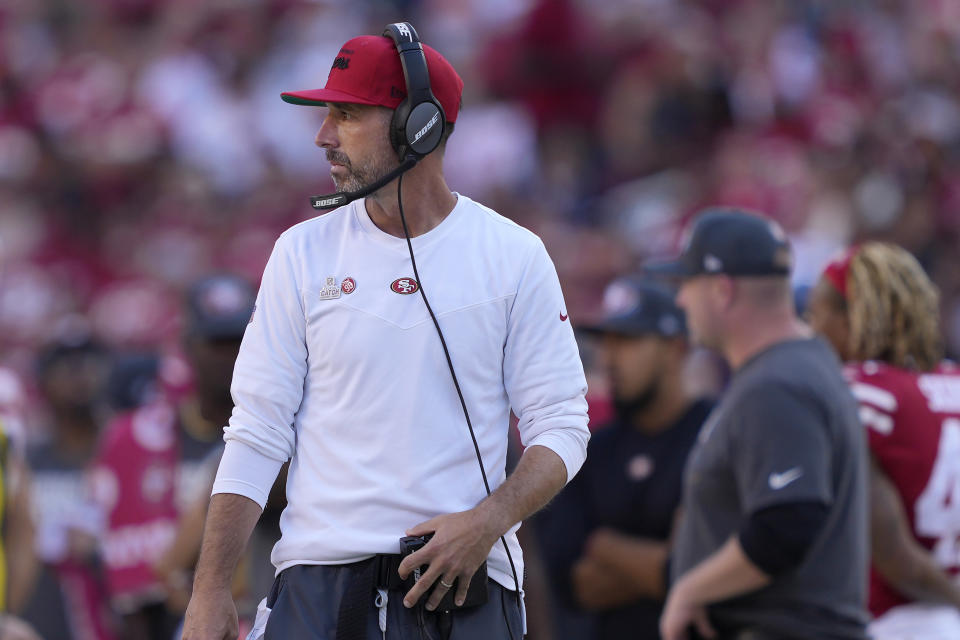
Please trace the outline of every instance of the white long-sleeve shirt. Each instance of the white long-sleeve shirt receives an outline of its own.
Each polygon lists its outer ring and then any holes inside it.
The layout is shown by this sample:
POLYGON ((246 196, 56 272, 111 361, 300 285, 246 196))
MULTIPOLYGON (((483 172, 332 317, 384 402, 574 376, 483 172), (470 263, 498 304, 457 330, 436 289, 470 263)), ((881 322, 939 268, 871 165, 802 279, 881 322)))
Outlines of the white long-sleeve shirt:
MULTIPOLYGON (((418 291, 403 294, 415 280, 405 240, 386 234, 372 223, 361 200, 293 227, 280 236, 266 267, 253 316, 245 334, 231 385, 235 408, 225 433, 226 447, 212 492, 245 495, 263 506, 283 461, 291 459, 287 484, 288 505, 281 517, 282 536, 271 555, 278 572, 296 564, 336 564, 358 561, 377 553, 396 553, 405 530, 436 515, 473 509, 486 495, 471 438, 436 330, 418 291)), ((569 481, 584 462, 588 437, 585 377, 553 263, 538 236, 460 194, 454 210, 436 228, 412 240, 422 284, 444 334, 475 431, 492 490, 504 482, 510 409, 518 416, 522 443, 549 447, 565 462, 569 481)), ((510 589, 515 586, 503 546, 497 542, 487 559, 490 577, 510 589)), ((514 527, 506 538, 520 578, 524 570, 514 527)))

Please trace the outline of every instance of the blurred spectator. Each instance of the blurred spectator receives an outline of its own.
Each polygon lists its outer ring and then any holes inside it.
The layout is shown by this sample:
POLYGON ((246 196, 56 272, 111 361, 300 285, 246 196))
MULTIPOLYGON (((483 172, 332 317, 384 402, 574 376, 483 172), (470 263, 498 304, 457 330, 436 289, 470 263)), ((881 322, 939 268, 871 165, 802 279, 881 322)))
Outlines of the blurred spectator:
POLYGON ((179 480, 178 503, 181 507, 197 495, 197 488, 206 485, 210 468, 195 467, 214 450, 222 446, 222 430, 229 420, 233 407, 230 391, 233 368, 244 332, 254 312, 255 291, 249 282, 238 276, 224 274, 206 277, 194 283, 188 291, 185 315, 184 346, 187 359, 193 372, 195 388, 194 393, 179 402, 181 472, 179 480))
POLYGON ((156 386, 157 360, 145 356, 124 362, 118 373, 126 375, 125 383, 116 394, 119 400, 135 405, 114 420, 102 441, 93 478, 94 493, 106 512, 107 525, 102 544, 111 603, 123 621, 122 638, 167 640, 173 635, 181 610, 168 610, 172 589, 179 590, 190 584, 188 571, 196 557, 189 558, 190 565, 156 573, 155 567, 177 537, 178 519, 189 516, 198 497, 207 495, 221 447, 222 430, 233 408, 229 392, 232 369, 243 333, 253 311, 254 294, 251 285, 237 276, 217 275, 200 280, 190 288, 185 305, 184 347, 194 374, 195 390, 172 408, 169 399, 148 391, 151 385, 156 386))
POLYGON ((684 364, 687 353, 684 317, 673 301, 673 293, 661 285, 635 278, 621 278, 608 287, 605 296, 605 318, 601 324, 588 328, 602 340, 602 360, 608 375, 616 412, 612 422, 593 433, 584 467, 538 520, 559 602, 595 614, 595 624, 583 623, 592 629, 575 630, 572 624, 560 625, 565 634, 561 637, 604 640, 628 637, 659 638, 658 623, 665 593, 669 542, 681 496, 681 478, 686 458, 711 407, 709 402, 691 398, 684 387, 684 364))
POLYGON ((33 473, 32 511, 36 529, 36 552, 43 565, 33 593, 24 611, 25 618, 46 638, 108 640, 114 637, 101 577, 101 566, 97 540, 103 526, 103 513, 87 491, 86 476, 104 420, 103 394, 108 364, 106 351, 81 328, 76 328, 46 346, 39 356, 36 369, 39 389, 47 410, 46 441, 28 450, 28 461, 33 473))

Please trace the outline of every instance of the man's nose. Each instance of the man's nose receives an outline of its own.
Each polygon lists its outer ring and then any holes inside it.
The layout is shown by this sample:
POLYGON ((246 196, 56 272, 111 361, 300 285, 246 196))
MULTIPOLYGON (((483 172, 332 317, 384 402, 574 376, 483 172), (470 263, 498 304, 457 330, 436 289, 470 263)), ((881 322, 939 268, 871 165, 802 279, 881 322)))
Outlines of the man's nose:
POLYGON ((315 137, 315 145, 321 148, 335 148, 338 144, 335 128, 332 123, 331 119, 328 115, 323 122, 315 137))

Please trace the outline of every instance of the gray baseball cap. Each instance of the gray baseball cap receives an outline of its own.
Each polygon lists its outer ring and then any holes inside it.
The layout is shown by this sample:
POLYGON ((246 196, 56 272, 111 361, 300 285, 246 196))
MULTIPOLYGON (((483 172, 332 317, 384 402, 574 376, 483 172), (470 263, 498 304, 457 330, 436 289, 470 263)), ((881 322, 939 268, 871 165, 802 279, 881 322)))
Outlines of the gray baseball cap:
POLYGON ((759 214, 736 209, 710 208, 696 216, 680 256, 670 261, 649 264, 644 267, 646 273, 684 278, 707 274, 723 274, 733 276, 787 276, 791 271, 793 260, 789 243, 784 232, 776 222, 759 214))
POLYGON ((596 334, 615 334, 629 336, 656 335, 668 337, 686 335, 686 326, 684 312, 675 304, 673 291, 661 284, 638 276, 626 276, 615 280, 605 289, 603 302, 604 318, 598 324, 579 328, 584 332, 596 334))

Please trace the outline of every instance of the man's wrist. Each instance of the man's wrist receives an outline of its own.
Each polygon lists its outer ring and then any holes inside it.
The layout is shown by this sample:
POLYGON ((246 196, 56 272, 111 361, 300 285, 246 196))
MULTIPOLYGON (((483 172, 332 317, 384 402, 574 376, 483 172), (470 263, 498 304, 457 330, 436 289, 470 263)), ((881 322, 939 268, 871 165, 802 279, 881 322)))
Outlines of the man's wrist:
POLYGON ((688 576, 685 576, 677 581, 670 590, 670 597, 681 603, 692 607, 707 604, 697 597, 695 586, 691 581, 688 576))
POLYGON ((193 593, 201 595, 213 595, 225 592, 230 592, 231 588, 232 579, 223 580, 217 577, 202 576, 199 572, 194 578, 193 587, 193 593))
POLYGON ((475 507, 476 512, 488 538, 490 539, 491 545, 499 538, 507 532, 514 523, 507 522, 501 509, 498 508, 493 497, 488 497, 475 507))

